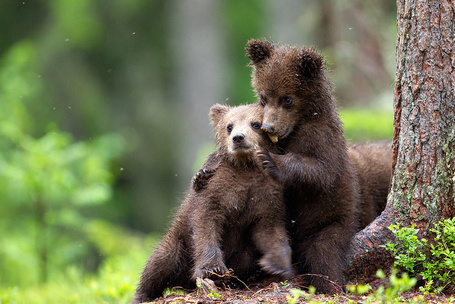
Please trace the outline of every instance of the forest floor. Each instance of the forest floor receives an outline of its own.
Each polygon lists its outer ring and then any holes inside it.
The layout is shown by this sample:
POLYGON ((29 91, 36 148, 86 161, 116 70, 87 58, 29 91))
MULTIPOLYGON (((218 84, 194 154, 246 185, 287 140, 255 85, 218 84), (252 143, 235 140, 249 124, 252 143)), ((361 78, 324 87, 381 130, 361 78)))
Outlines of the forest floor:
POLYGON ((300 284, 299 279, 294 279, 285 283, 273 283, 263 286, 257 285, 241 290, 237 289, 215 290, 212 289, 208 292, 206 288, 199 288, 184 295, 172 293, 162 298, 157 299, 151 303, 167 304, 182 303, 192 303, 196 304, 217 303, 221 304, 228 303, 236 304, 247 303, 251 304, 262 303, 290 304, 297 303, 403 303, 455 303, 455 297, 446 295, 424 294, 415 290, 408 291, 400 294, 391 292, 385 285, 381 285, 385 282, 380 280, 370 283, 373 289, 363 295, 358 295, 354 293, 344 292, 333 295, 313 294, 300 284), (379 286, 384 286, 383 290, 379 286))

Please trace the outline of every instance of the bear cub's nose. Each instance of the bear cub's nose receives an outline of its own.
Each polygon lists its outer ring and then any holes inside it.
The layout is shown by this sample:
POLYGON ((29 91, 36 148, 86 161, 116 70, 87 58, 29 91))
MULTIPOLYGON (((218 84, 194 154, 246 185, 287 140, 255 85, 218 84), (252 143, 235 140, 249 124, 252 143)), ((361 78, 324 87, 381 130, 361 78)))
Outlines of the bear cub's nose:
POLYGON ((274 126, 271 125, 266 123, 263 123, 261 127, 262 130, 269 133, 273 133, 275 131, 274 126))
POLYGON ((245 141, 245 138, 244 134, 240 133, 236 134, 235 134, 232 139, 234 143, 241 143, 245 141))

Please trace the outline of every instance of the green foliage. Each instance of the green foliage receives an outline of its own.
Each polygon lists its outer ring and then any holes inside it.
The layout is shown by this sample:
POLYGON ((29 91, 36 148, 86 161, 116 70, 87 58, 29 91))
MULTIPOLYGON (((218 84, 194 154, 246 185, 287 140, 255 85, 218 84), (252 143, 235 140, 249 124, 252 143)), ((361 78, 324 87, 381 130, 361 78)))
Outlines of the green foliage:
POLYGON ((299 289, 291 289, 290 292, 291 295, 290 296, 286 296, 288 303, 289 304, 294 304, 298 302, 299 298, 303 297, 307 297, 308 295, 309 294, 299 289))
POLYGON ((225 27, 225 36, 230 49, 226 54, 232 64, 222 72, 227 73, 226 78, 228 82, 227 91, 229 94, 229 100, 237 104, 248 102, 254 100, 254 94, 251 85, 251 69, 247 66, 249 60, 245 55, 245 47, 248 40, 254 37, 262 37, 265 35, 261 31, 261 16, 264 12, 264 3, 259 0, 241 1, 243 0, 232 0, 230 1, 220 2, 222 22, 225 27))
POLYGON ((215 299, 221 299, 221 295, 218 293, 211 291, 213 292, 211 292, 206 295, 210 298, 215 299))
POLYGON ((396 238, 396 242, 385 245, 386 250, 390 251, 395 259, 395 266, 402 267, 414 275, 420 275, 425 281, 425 287, 421 288, 421 291, 430 292, 440 292, 442 291, 453 292, 455 288, 455 227, 454 219, 448 219, 438 223, 434 228, 430 230, 435 236, 432 242, 428 242, 425 238, 420 239, 417 237, 419 230, 414 228, 414 226, 400 228, 399 225, 392 225, 390 228, 396 238))
POLYGON ((391 111, 358 109, 350 108, 352 109, 344 109, 339 113, 343 124, 345 135, 348 141, 353 142, 387 140, 391 140, 393 135, 393 114, 391 111))
MULTIPOLYGON (((401 299, 400 300, 400 295, 405 292, 410 290, 417 283, 417 279, 408 277, 410 276, 406 273, 402 273, 401 277, 397 277, 398 271, 397 269, 392 269, 387 286, 381 285, 376 290, 369 294, 367 298, 363 303, 403 303, 401 299)), ((365 294, 372 291, 372 287, 368 284, 364 285, 361 284, 357 285, 348 285, 347 290, 351 293, 358 295, 365 294)), ((376 277, 380 279, 385 279, 386 277, 385 273, 381 270, 377 270, 376 277)))
POLYGON ((102 29, 102 25, 95 12, 95 8, 92 2, 88 0, 69 1, 65 0, 53 0, 49 2, 50 8, 55 19, 55 26, 53 35, 54 39, 67 42, 67 44, 83 48, 87 48, 90 47, 98 41, 102 29))
MULTIPOLYGON (((399 296, 404 292, 409 291, 417 282, 417 278, 410 278, 407 273, 402 273, 401 278, 397 277, 398 271, 397 269, 393 269, 389 278, 389 287, 380 286, 373 294, 370 298, 372 299, 374 303, 401 303, 399 296)), ((380 270, 378 270, 377 275, 378 278, 385 278, 385 274, 380 270)))
POLYGON ((426 246, 427 242, 426 239, 420 239, 416 236, 419 230, 414 228, 414 224, 410 227, 406 227, 400 228, 399 225, 391 225, 390 229, 394 234, 398 241, 396 244, 392 243, 385 244, 385 249, 389 251, 394 255, 395 261, 395 266, 399 266, 413 274, 417 274, 415 268, 420 265, 424 262, 426 258, 426 254, 421 250, 426 246))
POLYGON ((359 284, 357 285, 347 285, 346 289, 347 287, 348 292, 358 295, 361 295, 369 292, 373 289, 372 288, 369 284, 359 284))
POLYGON ((34 105, 47 97, 34 63, 37 55, 32 43, 21 42, 11 49, 0 64, 0 135, 0 198, 5 216, 0 226, 0 272, 5 275, 0 276, 0 283, 7 284, 26 285, 47 280, 51 272, 57 273, 70 265, 79 261, 85 256, 95 254, 92 242, 86 237, 84 225, 88 219, 87 212, 92 206, 108 202, 112 194, 111 186, 115 177, 111 171, 111 164, 121 154, 123 142, 120 136, 113 134, 98 137, 88 141, 75 141, 70 134, 59 131, 57 127, 50 122, 46 128, 38 127, 32 116, 34 105))
POLYGON ((105 223, 98 222, 93 225, 102 225, 106 228, 112 228, 111 233, 102 229, 91 230, 91 233, 100 233, 95 239, 108 239, 108 242, 120 241, 125 248, 118 248, 110 252, 110 256, 104 261, 95 275, 85 275, 79 267, 74 266, 67 268, 65 272, 55 277, 55 279, 47 283, 39 285, 18 287, 0 287, 0 304, 13 303, 17 304, 26 303, 46 304, 63 303, 130 303, 143 265, 149 254, 147 248, 151 248, 156 242, 156 238, 149 238, 145 239, 134 235, 129 232, 105 223))

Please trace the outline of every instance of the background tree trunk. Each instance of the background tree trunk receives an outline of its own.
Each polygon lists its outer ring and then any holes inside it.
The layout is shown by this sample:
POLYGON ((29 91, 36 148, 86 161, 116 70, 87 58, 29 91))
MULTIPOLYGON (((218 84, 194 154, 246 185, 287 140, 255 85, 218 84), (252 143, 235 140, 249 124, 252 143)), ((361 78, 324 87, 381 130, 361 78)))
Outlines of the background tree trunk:
POLYGON ((430 227, 442 219, 454 217, 454 193, 455 107, 455 52, 454 47, 455 29, 454 2, 447 0, 429 2, 421 0, 397 0, 397 37, 396 56, 397 68, 395 86, 394 110, 393 169, 394 175, 386 209, 373 223, 353 239, 353 250, 349 275, 351 280, 367 281, 373 278, 377 268, 387 269, 393 261, 381 246, 391 240, 391 234, 387 228, 393 223, 402 223, 402 227, 414 223, 416 228, 421 229, 422 235, 428 235, 430 227))
POLYGON ((172 1, 173 5, 172 42, 173 57, 176 61, 176 91, 172 97, 181 102, 176 109, 179 115, 180 121, 186 131, 181 133, 180 143, 177 149, 186 152, 181 154, 178 165, 178 178, 182 189, 186 189, 189 185, 192 175, 196 172, 194 164, 201 146, 211 138, 212 129, 209 123, 208 113, 211 106, 216 103, 227 103, 224 88, 225 80, 220 72, 226 70, 226 53, 221 41, 223 36, 220 17, 220 7, 219 2, 198 0, 192 1, 179 1, 172 1), (200 113, 204 113, 202 120, 200 113), (198 41, 197 45, 194 41, 198 41))

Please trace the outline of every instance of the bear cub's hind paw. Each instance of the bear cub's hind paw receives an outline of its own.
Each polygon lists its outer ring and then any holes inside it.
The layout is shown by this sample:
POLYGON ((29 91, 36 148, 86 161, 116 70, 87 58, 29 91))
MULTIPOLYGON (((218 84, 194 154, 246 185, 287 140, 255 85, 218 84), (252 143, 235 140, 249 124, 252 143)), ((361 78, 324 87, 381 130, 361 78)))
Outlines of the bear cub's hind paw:
POLYGON ((292 276, 292 272, 291 259, 290 248, 283 248, 283 252, 277 253, 279 252, 268 252, 260 259, 259 263, 264 271, 268 272, 270 274, 277 276, 283 280, 289 280, 292 276))

